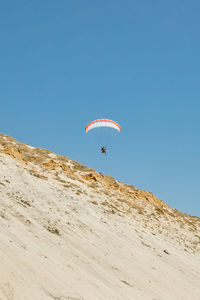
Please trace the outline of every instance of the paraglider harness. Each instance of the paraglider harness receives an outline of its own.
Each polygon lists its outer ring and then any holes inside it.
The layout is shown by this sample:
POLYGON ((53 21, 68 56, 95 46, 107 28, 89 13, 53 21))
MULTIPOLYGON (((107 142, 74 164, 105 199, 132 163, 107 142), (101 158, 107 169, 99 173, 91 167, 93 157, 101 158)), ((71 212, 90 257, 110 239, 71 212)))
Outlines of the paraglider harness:
POLYGON ((106 155, 106 149, 103 145, 101 148, 101 153, 106 155))

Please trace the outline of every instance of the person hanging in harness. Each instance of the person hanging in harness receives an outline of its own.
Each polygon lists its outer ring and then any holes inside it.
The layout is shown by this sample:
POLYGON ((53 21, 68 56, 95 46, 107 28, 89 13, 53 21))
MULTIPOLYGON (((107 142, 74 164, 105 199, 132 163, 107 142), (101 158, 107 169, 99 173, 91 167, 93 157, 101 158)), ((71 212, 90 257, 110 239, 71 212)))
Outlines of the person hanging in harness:
POLYGON ((106 155, 106 147, 102 146, 101 149, 101 153, 106 155))

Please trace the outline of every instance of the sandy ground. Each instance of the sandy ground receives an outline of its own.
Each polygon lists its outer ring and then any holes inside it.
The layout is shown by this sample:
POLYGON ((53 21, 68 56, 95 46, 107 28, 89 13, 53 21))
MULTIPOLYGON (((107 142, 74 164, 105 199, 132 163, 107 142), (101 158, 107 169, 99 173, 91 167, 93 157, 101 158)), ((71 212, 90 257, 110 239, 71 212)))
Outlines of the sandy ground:
POLYGON ((112 197, 90 187, 83 182, 73 179, 65 173, 60 181, 55 178, 55 174, 44 169, 34 168, 43 175, 39 176, 31 170, 34 163, 29 164, 21 162, 6 154, 0 153, 0 160, 0 299, 39 300, 51 299, 62 300, 93 300, 97 299, 120 300, 200 300, 200 255, 193 246, 191 240, 195 238, 199 241, 198 232, 187 231, 187 225, 182 230, 173 220, 160 218, 156 223, 151 218, 152 226, 146 223, 147 216, 139 213, 131 214, 123 212, 115 213, 104 203, 114 200, 114 194, 112 197), (155 223, 159 228, 155 231, 155 223))

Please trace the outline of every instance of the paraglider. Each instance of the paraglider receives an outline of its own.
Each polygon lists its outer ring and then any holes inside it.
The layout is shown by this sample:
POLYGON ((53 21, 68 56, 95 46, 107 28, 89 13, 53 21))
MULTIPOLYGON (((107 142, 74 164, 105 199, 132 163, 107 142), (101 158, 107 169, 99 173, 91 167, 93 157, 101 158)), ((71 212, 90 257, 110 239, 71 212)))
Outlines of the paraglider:
MULTIPOLYGON (((121 128, 119 124, 112 120, 108 119, 98 119, 89 123, 85 128, 85 133, 87 134, 90 130, 102 127, 108 127, 112 128, 117 131, 120 132, 121 130, 121 128)), ((101 149, 101 153, 106 155, 107 151, 106 147, 104 146, 103 146, 99 149, 101 149)))
POLYGON ((103 145, 101 148, 101 153, 106 155, 106 149, 103 145))

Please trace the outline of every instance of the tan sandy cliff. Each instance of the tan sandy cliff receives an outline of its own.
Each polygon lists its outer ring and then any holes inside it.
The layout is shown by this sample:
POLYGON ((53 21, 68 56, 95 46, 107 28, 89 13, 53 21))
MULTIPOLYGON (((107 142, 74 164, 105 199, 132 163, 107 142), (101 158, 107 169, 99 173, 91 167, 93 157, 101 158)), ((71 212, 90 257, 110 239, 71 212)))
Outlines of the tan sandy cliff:
POLYGON ((151 193, 120 182, 110 176, 101 174, 96 171, 63 156, 57 155, 47 150, 33 147, 19 142, 8 136, 0 134, 0 268, 1 272, 0 283, 0 299, 69 299, 73 300, 88 299, 116 299, 131 300, 150 299, 154 300, 173 299, 200 299, 200 219, 180 212, 171 208, 151 193))

